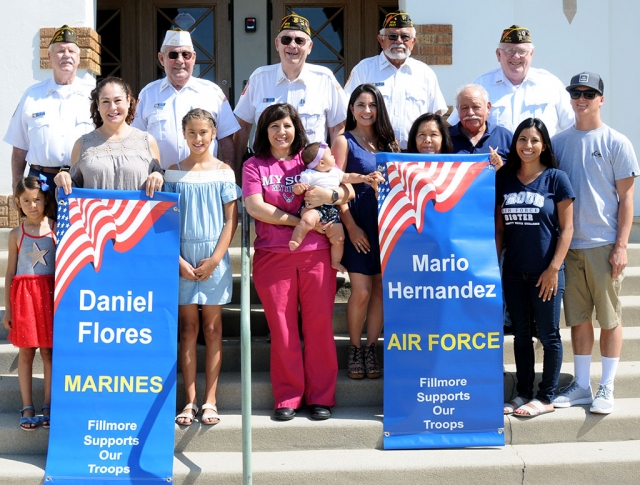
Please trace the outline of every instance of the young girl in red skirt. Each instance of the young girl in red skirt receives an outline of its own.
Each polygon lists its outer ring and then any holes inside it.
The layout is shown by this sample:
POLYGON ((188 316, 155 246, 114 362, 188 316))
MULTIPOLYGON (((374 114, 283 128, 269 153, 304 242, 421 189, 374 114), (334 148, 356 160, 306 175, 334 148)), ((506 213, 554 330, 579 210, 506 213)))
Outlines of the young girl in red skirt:
POLYGON ((14 193, 16 205, 21 216, 27 219, 18 227, 13 229, 9 235, 8 263, 5 282, 5 311, 3 324, 9 331, 8 340, 19 349, 18 370, 18 378, 23 404, 21 412, 20 427, 26 431, 32 431, 40 424, 47 429, 50 424, 50 397, 51 383, 55 255, 54 220, 55 203, 52 192, 44 181, 31 175, 18 182, 14 193), (36 416, 32 398, 32 372, 33 362, 37 348, 39 347, 44 369, 44 403, 42 407, 42 416, 36 416))

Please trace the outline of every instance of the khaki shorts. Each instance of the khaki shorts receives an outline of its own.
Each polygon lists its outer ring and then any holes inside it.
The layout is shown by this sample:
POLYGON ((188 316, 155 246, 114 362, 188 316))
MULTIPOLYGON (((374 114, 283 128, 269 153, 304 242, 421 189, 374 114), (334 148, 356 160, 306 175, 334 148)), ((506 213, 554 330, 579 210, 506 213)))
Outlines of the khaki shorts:
POLYGON ((621 323, 621 303, 619 298, 624 271, 613 281, 611 275, 612 267, 608 260, 614 244, 594 248, 569 250, 565 260, 565 268, 566 286, 563 299, 566 325, 570 327, 591 321, 594 307, 596 311, 596 318, 601 328, 606 329, 613 329, 621 323))

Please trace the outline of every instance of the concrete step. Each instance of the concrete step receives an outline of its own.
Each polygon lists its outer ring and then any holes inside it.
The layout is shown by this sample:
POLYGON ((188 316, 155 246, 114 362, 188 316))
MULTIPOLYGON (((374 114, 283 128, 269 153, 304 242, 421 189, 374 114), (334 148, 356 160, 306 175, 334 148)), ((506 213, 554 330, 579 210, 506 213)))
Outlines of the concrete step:
MULTIPOLYGON (((383 386, 384 378, 355 380, 349 379, 342 369, 338 375, 336 398, 339 407, 383 406, 383 386)), ((222 371, 219 380, 217 394, 217 403, 221 412, 239 412, 241 405, 241 382, 240 373, 222 371)), ((635 398, 640 396, 640 362, 619 362, 615 385, 615 398, 635 398)), ((17 374, 1 374, 0 379, 0 413, 14 413, 22 407, 17 374)), ((269 410, 273 408, 272 392, 269 372, 252 372, 252 410, 269 410)), ((515 364, 505 365, 503 401, 507 402, 516 396, 515 364)), ((569 386, 573 379, 574 369, 572 363, 563 363, 559 380, 559 389, 569 386)), ((33 400, 38 405, 43 402, 43 374, 35 374, 33 380, 33 400)), ((176 411, 180 410, 185 401, 182 375, 178 374, 176 411)), ((596 390, 601 377, 601 365, 594 363, 591 370, 592 387, 596 390)), ((204 374, 198 373, 196 383, 198 396, 204 396, 205 379, 204 374)), ((536 374, 535 387, 541 380, 542 364, 536 364, 536 374)))
MULTIPOLYGON (((236 337, 223 337, 222 368, 225 372, 240 372, 240 340, 236 337)), ((253 337, 251 351, 252 371, 267 371, 270 367, 270 345, 266 337, 253 337)), ((623 330, 624 342, 621 360, 625 362, 640 361, 640 327, 628 327, 623 330)), ((17 373, 18 350, 6 340, 0 340, 0 374, 13 374, 17 373)), ((339 369, 346 369, 349 336, 345 334, 336 334, 335 338, 339 369)), ((563 362, 569 363, 574 361, 570 337, 570 329, 561 329, 563 348, 563 362)), ((513 336, 507 335, 504 339, 504 364, 514 364, 513 343, 513 336)), ((601 358, 598 350, 600 330, 596 327, 593 357, 593 362, 600 362, 601 358)), ((204 345, 197 345, 198 368, 203 369, 206 349, 204 345)), ((542 362, 543 358, 542 346, 536 338, 534 342, 536 362, 542 362)), ((35 359, 33 373, 42 373, 42 368, 40 359, 35 359)), ((383 348, 384 344, 381 337, 378 347, 378 355, 381 362, 383 362, 383 348)))
MULTIPOLYGON (((620 442, 595 442, 519 445, 501 447, 452 450, 351 450, 347 453, 342 450, 256 452, 252 454, 252 483, 286 485, 314 484, 337 485, 361 484, 366 481, 381 485, 437 483, 441 485, 473 484, 478 485, 522 485, 558 483, 567 484, 598 484, 637 485, 637 471, 640 464, 640 441, 631 440, 620 442)), ((242 482, 242 452, 187 452, 175 454, 173 483, 177 485, 236 485, 242 482)), ((0 460, 0 485, 38 485, 42 483, 45 464, 45 455, 1 455, 0 460)))
MULTIPOLYGON (((623 336, 624 340, 621 361, 640 361, 640 327, 625 327, 623 330, 623 336)), ((563 362, 568 363, 573 361, 573 352, 571 344, 571 328, 561 328, 560 333, 561 333, 563 348, 563 362)), ((511 364, 515 363, 513 349, 513 335, 506 335, 504 342, 504 360, 505 364, 511 364)), ((600 332, 600 328, 595 328, 594 331, 595 340, 592 360, 595 362, 600 362, 599 342, 600 332)), ((542 346, 536 338, 534 345, 536 358, 536 362, 542 362, 543 358, 543 351, 542 346)))
MULTIPOLYGON (((311 419, 307 409, 300 410, 293 420, 287 422, 273 421, 270 410, 253 411, 251 420, 253 452, 274 452, 308 450, 340 450, 381 449, 383 428, 382 407, 334 407, 332 419, 321 422, 311 419)), ((555 443, 625 441, 636 439, 640 428, 640 399, 616 399, 614 413, 606 416, 589 413, 588 405, 563 409, 532 419, 505 416, 505 443, 515 445, 555 443)), ((241 414, 221 413, 221 423, 213 427, 200 424, 199 418, 189 427, 175 426, 175 452, 241 452, 241 414)), ((42 439, 49 431, 41 428, 35 433, 26 433, 19 428, 17 413, 0 413, 0 429, 3 439, 0 445, 0 454, 46 454, 48 440, 42 439)), ((51 416, 55 421, 55 411, 51 416)))

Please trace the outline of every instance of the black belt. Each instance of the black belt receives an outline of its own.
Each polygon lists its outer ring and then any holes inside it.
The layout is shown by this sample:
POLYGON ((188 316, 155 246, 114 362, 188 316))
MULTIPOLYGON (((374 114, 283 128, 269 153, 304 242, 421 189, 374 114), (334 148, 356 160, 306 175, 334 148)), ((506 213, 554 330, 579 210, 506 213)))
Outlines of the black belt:
POLYGON ((60 172, 61 168, 62 167, 45 167, 33 164, 32 163, 29 167, 37 171, 39 171, 45 173, 56 174, 60 172))

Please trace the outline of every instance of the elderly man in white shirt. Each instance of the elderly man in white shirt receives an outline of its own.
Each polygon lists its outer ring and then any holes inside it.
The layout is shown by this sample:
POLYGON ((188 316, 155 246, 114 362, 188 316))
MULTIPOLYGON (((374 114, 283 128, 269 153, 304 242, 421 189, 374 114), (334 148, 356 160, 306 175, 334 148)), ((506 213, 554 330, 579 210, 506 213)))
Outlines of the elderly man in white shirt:
POLYGON ((53 77, 32 86, 25 92, 10 122, 4 141, 13 146, 12 157, 12 189, 24 175, 26 164, 29 163, 29 175, 46 177, 48 186, 55 188, 54 177, 62 169, 69 167, 72 148, 78 138, 94 129, 90 114, 90 95, 96 81, 90 76, 80 78, 76 76, 80 60, 80 49, 77 44, 76 30, 64 24, 53 36, 48 47, 48 56, 53 72, 53 77))
POLYGON ((396 138, 401 148, 406 149, 408 135, 413 122, 422 114, 429 112, 443 114, 449 109, 439 87, 435 72, 426 64, 418 60, 409 58, 416 41, 416 30, 409 15, 404 12, 393 12, 386 16, 378 37, 382 52, 377 56, 364 59, 354 67, 345 86, 345 91, 349 96, 360 84, 369 83, 375 85, 384 97, 385 103, 396 138))
MULTIPOLYGON (((489 124, 502 126, 513 133, 522 120, 532 117, 541 119, 545 124, 551 137, 574 124, 574 116, 569 97, 561 81, 546 70, 531 67, 534 50, 529 30, 523 27, 513 25, 503 31, 496 54, 501 67, 488 72, 476 79, 473 83, 481 85, 488 91, 491 104, 491 112, 488 119, 489 124)), ((449 123, 453 125, 459 121, 458 113, 454 112, 449 118, 449 123)))
POLYGON ((313 46, 308 19, 293 13, 283 18, 278 35, 275 40, 275 46, 279 54, 281 63, 260 67, 253 72, 234 110, 240 124, 240 129, 234 136, 236 155, 236 170, 241 167, 243 154, 245 154, 252 127, 266 108, 277 103, 288 103, 297 110, 310 143, 326 141, 328 131, 332 141, 343 132, 348 104, 344 91, 329 68, 305 62, 313 46))
POLYGON ((233 135, 239 128, 228 101, 222 90, 213 82, 192 76, 196 58, 196 54, 189 32, 178 30, 168 30, 157 58, 165 69, 166 77, 152 82, 145 86, 140 93, 135 117, 132 126, 144 131, 148 131, 157 141, 161 155, 162 164, 165 168, 177 163, 186 158, 190 152, 186 141, 182 133, 182 119, 191 109, 200 108, 209 111, 213 116, 217 126, 216 143, 211 143, 210 151, 220 159, 233 164, 234 154, 233 135))

